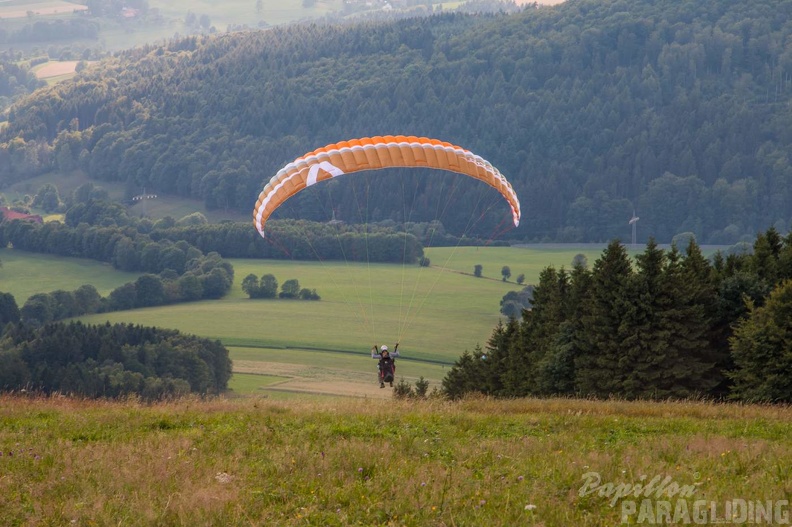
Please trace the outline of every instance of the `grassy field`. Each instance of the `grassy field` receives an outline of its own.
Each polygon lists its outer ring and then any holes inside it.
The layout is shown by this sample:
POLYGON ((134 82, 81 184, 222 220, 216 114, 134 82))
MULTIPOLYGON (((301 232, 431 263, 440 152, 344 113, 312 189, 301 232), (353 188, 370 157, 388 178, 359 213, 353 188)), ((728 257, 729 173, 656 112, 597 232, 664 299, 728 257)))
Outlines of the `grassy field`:
MULTIPOLYGON (((499 301, 507 291, 521 289, 516 283, 488 277, 487 269, 499 275, 502 265, 509 265, 514 273, 525 273, 527 284, 535 280, 545 265, 569 265, 577 250, 553 250, 505 248, 434 248, 427 251, 433 265, 429 268, 382 264, 334 263, 230 259, 235 271, 235 283, 231 293, 222 300, 139 310, 86 317, 87 321, 109 320, 114 321, 129 320, 144 324, 157 324, 220 339, 228 345, 268 348, 290 347, 350 352, 364 351, 374 343, 402 342, 411 355, 427 360, 452 361, 462 351, 484 343, 499 320, 499 301), (241 289, 241 280, 250 273, 260 276, 266 273, 272 273, 282 285, 285 280, 296 278, 302 287, 316 289, 322 298, 320 302, 307 302, 276 300, 249 300, 241 289), (472 277, 474 261, 484 267, 483 278, 472 277)), ((591 259, 598 253, 588 248, 591 259)))
MULTIPOLYGON (((484 345, 500 319, 499 301, 506 292, 522 288, 515 283, 500 280, 500 269, 507 264, 514 275, 526 274, 526 284, 536 280, 541 269, 548 265, 568 266, 579 249, 464 248, 429 248, 432 267, 356 264, 232 259, 236 278, 231 293, 222 299, 81 317, 87 323, 124 322, 178 329, 183 332, 218 339, 231 350, 235 373, 268 374, 278 371, 287 381, 263 389, 267 393, 293 392, 382 398, 390 392, 380 392, 374 381, 374 362, 367 356, 373 344, 402 342, 397 377, 413 382, 423 376, 433 388, 438 387, 447 370, 463 351, 484 345), (273 273, 280 283, 296 277, 303 287, 316 289, 323 299, 317 302, 277 300, 249 300, 241 289, 241 280, 249 274, 273 273), (484 266, 481 279, 471 275, 475 264, 484 266)), ((0 290, 14 294, 20 307, 31 294, 62 289, 71 291, 86 283, 93 284, 105 296, 114 288, 136 279, 138 274, 118 272, 108 265, 86 260, 58 258, 6 249, 0 251, 0 290)), ((232 388, 239 394, 259 389, 232 381, 232 388)), ((588 248, 582 249, 592 262, 600 251, 588 248)))
MULTIPOLYGON (((505 293, 522 287, 488 275, 488 268, 499 275, 503 265, 509 265, 515 273, 524 273, 528 283, 535 280, 543 267, 551 264, 568 266, 578 249, 551 250, 507 248, 435 248, 427 251, 433 265, 429 268, 399 265, 250 260, 231 259, 235 272, 235 284, 230 294, 221 300, 86 316, 81 319, 88 323, 126 322, 175 328, 185 332, 218 339, 230 348, 236 372, 244 360, 246 372, 267 373, 285 367, 284 374, 292 380, 277 389, 315 393, 383 397, 374 382, 373 363, 367 355, 372 344, 401 342, 402 357, 397 375, 411 382, 422 376, 438 387, 448 368, 465 350, 473 351, 478 344, 483 347, 500 319, 499 302, 505 293), (241 280, 251 272, 257 276, 271 272, 280 283, 296 277, 302 287, 316 289, 323 299, 318 302, 275 300, 249 300, 240 288, 241 280), (484 276, 480 279, 471 275, 476 262, 484 267, 484 276)), ((587 248, 592 262, 598 252, 587 248)))
POLYGON ((0 291, 13 294, 20 308, 30 296, 36 293, 46 293, 61 289, 62 290, 72 291, 87 283, 96 287, 101 295, 106 296, 114 289, 126 283, 136 280, 140 273, 131 273, 114 270, 110 265, 90 260, 71 258, 64 258, 42 254, 31 253, 9 249, 0 249, 0 291))
POLYGON ((189 11, 200 17, 204 14, 210 17, 212 23, 218 30, 223 31, 231 24, 246 24, 254 27, 260 20, 272 25, 278 25, 303 19, 320 17, 342 8, 342 0, 318 0, 313 7, 304 7, 304 0, 262 0, 261 9, 257 9, 257 0, 149 0, 149 8, 156 8, 164 18, 170 19, 183 20, 189 11))
MULTIPOLYGON (((569 268, 574 256, 582 252, 592 265, 602 252, 598 246, 554 248, 485 247, 427 248, 432 267, 373 264, 231 259, 235 272, 235 284, 224 299, 86 316, 80 318, 87 323, 122 322, 164 327, 219 340, 230 350, 235 372, 259 375, 279 374, 284 380, 275 386, 230 383, 235 393, 262 392, 280 396, 291 392, 380 398, 389 396, 389 391, 381 392, 374 381, 374 362, 367 356, 372 345, 402 343, 397 377, 412 383, 422 377, 430 381, 430 389, 439 387, 451 364, 463 353, 485 345, 501 317, 499 313, 499 300, 509 291, 523 288, 512 280, 519 274, 525 274, 525 284, 535 283, 541 270, 548 265, 569 268), (301 286, 317 290, 322 301, 250 300, 241 290, 241 281, 250 273, 260 276, 270 272, 281 282, 297 278, 301 286), (511 267, 512 281, 504 283, 499 270, 505 265, 511 267), (473 277, 474 265, 483 265, 482 278, 473 277)), ((124 283, 135 280, 139 274, 118 272, 107 265, 87 260, 57 258, 6 249, 0 251, 0 290, 14 294, 20 307, 31 294, 59 289, 73 290, 86 283, 94 284, 103 296, 124 283)))
POLYGON ((741 514, 734 504, 750 504, 739 525, 757 518, 758 506, 787 516, 792 484, 792 412, 789 408, 691 403, 640 403, 563 400, 469 400, 457 403, 353 399, 275 401, 261 398, 193 400, 154 405, 1 396, 0 401, 0 493, 0 517, 5 525, 118 525, 439 526, 612 526, 622 523, 622 514, 642 510, 624 519, 631 524, 726 524, 727 512, 741 514), (615 494, 653 481, 657 483, 638 497, 615 494))
POLYGON ((60 0, 2 0, 0 3, 0 19, 29 18, 31 13, 35 16, 56 16, 71 15, 76 11, 82 11, 87 10, 87 6, 60 0))
MULTIPOLYGON (((304 7, 302 0, 263 0, 258 10, 256 0, 150 0, 148 3, 152 22, 134 18, 121 21, 111 18, 102 19, 102 27, 98 43, 102 48, 112 52, 192 33, 193 29, 184 24, 189 12, 199 18, 203 15, 209 16, 210 24, 219 32, 225 32, 231 27, 239 26, 258 27, 260 22, 270 25, 280 25, 297 21, 322 17, 342 8, 342 0, 318 0, 313 7, 304 7), (159 15, 156 19, 154 13, 159 15)), ((40 20, 71 19, 75 9, 85 9, 85 6, 57 0, 2 0, 0 4, 0 19, 3 29, 18 30, 25 25, 40 20), (28 16, 28 11, 35 13, 32 19, 28 16)), ((82 40, 69 43, 93 47, 97 45, 96 41, 82 40)), ((21 48, 41 46, 40 42, 21 48)))

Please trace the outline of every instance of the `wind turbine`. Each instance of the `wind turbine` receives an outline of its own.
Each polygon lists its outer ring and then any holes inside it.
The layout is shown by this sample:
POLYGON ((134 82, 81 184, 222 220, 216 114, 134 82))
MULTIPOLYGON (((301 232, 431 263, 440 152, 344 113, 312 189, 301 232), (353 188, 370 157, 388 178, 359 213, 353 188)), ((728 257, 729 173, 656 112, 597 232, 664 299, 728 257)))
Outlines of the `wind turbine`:
POLYGON ((635 211, 633 211, 633 213, 632 217, 629 221, 628 224, 632 226, 632 248, 635 249, 636 243, 636 225, 639 219, 640 218, 635 215, 635 211))

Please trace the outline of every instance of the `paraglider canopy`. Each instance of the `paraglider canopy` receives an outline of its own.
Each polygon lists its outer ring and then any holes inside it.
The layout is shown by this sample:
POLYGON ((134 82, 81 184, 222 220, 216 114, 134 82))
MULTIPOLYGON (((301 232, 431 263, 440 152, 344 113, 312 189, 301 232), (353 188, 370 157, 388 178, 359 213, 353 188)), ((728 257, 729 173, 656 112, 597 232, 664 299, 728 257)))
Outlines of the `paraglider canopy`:
POLYGON ((494 188, 506 199, 511 208, 514 225, 518 227, 520 219, 520 205, 512 186, 500 172, 487 161, 467 150, 449 143, 423 137, 407 136, 368 137, 334 143, 301 156, 278 171, 265 186, 260 194, 253 212, 254 223, 260 234, 264 237, 264 225, 272 213, 289 198, 308 187, 320 182, 349 173, 395 167, 422 167, 450 171, 466 175, 482 181, 494 188))

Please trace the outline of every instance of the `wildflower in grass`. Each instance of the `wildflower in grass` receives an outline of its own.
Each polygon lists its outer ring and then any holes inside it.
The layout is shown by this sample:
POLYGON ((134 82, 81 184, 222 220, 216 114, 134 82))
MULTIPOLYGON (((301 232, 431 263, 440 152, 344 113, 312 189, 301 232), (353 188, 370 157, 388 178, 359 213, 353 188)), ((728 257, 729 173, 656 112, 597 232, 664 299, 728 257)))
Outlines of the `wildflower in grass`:
POLYGON ((232 476, 227 473, 223 472, 220 472, 216 474, 215 478, 219 483, 224 484, 230 483, 233 478, 232 476))
POLYGON ((536 505, 532 504, 528 504, 523 508, 527 511, 532 511, 536 509, 536 505))

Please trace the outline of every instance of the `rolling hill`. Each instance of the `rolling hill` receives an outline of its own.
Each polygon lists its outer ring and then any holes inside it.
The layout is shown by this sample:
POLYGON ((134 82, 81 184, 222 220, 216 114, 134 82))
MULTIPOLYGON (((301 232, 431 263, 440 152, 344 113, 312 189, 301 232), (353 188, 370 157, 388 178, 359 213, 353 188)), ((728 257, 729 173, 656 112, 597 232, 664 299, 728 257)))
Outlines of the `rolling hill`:
MULTIPOLYGON (((307 150, 344 138, 397 132, 437 137, 459 144, 491 160, 513 183, 524 204, 524 223, 508 236, 525 240, 602 241, 621 235, 634 209, 641 218, 640 239, 653 235, 664 243, 681 231, 693 231, 702 243, 733 243, 773 224, 784 233, 790 223, 789 109, 788 55, 780 45, 788 36, 789 3, 778 0, 639 1, 584 0, 507 15, 444 15, 404 20, 341 25, 317 24, 176 40, 121 53, 56 86, 40 90, 12 109, 0 152, 9 160, 0 172, 4 184, 44 171, 80 168, 96 179, 120 181, 133 193, 143 188, 200 199, 210 208, 248 211, 261 186, 282 164, 307 150)), ((398 188, 392 177, 371 183, 377 219, 398 219, 401 205, 388 199, 398 188)), ((458 232, 476 206, 472 185, 464 186, 441 221, 458 232)), ((283 214, 325 219, 325 213, 298 202, 283 214)), ((415 189, 418 204, 437 193, 438 183, 424 184, 415 189)), ((341 182, 340 208, 355 206, 343 191, 348 183, 341 182)), ((488 233, 502 219, 497 213, 480 227, 488 233)))

